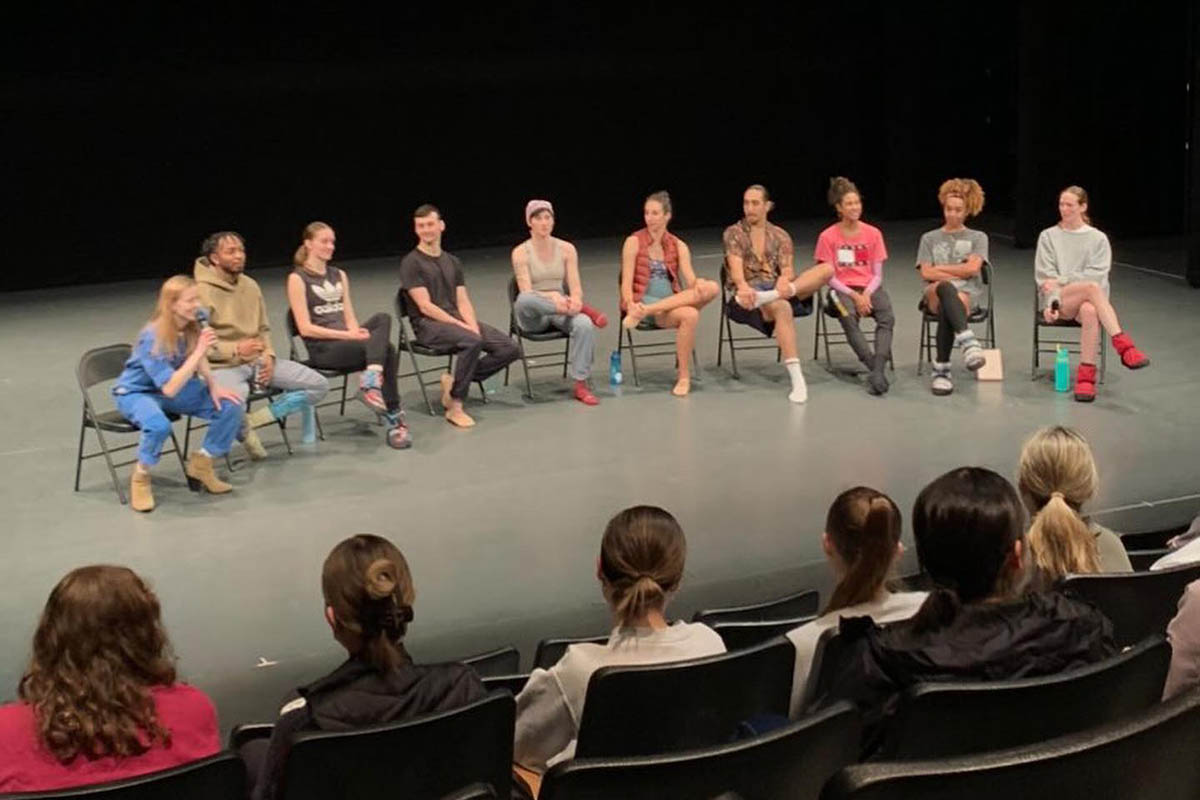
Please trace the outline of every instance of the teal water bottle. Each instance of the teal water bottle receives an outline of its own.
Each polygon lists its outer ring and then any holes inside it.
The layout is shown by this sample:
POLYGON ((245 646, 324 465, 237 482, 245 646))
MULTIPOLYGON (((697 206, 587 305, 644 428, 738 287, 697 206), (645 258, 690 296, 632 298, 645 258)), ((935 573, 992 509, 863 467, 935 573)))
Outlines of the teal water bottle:
POLYGON ((1059 392, 1067 392, 1070 388, 1070 360, 1067 352, 1060 344, 1057 348, 1055 363, 1055 389, 1059 392))
POLYGON ((623 379, 621 359, 621 355, 619 351, 612 351, 610 358, 610 372, 609 376, 611 385, 616 386, 622 384, 623 379))

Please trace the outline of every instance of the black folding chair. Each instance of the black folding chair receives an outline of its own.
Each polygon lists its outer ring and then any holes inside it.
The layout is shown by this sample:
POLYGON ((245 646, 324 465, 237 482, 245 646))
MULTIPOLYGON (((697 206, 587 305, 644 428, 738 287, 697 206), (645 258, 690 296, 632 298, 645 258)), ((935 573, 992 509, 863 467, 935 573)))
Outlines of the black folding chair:
POLYGON ((535 668, 549 669, 561 659, 570 645, 583 643, 606 644, 610 638, 610 634, 597 635, 599 636, 585 637, 550 638, 539 641, 535 652, 534 663, 535 668))
MULTIPOLYGON (((1062 332, 1070 329, 1081 330, 1081 324, 1076 320, 1065 320, 1061 319, 1054 323, 1046 322, 1039 307, 1040 289, 1035 283, 1033 298, 1033 312, 1031 380, 1037 379, 1042 354, 1055 354, 1059 346, 1065 347, 1066 351, 1077 355, 1081 353, 1079 338, 1063 338, 1062 332), (1053 334, 1053 338, 1047 338, 1049 334, 1042 332, 1046 331, 1059 330, 1059 334, 1053 334)), ((1098 382, 1103 383, 1105 378, 1107 357, 1106 334, 1102 326, 1099 333, 1100 363, 1099 367, 1098 382)))
MULTIPOLYGON (((141 430, 115 410, 97 411, 90 397, 90 391, 95 385, 118 379, 133 349, 129 344, 116 344, 89 350, 82 355, 76 370, 77 382, 82 395, 82 410, 74 488, 78 492, 83 462, 96 457, 104 457, 113 486, 121 504, 126 504, 127 499, 116 473, 116 468, 137 463, 137 458, 114 464, 112 454, 138 447, 137 442, 113 448, 109 447, 103 433, 136 434, 141 430), (100 450, 85 454, 84 449, 85 432, 89 427, 95 431, 100 450)), ((172 426, 171 434, 172 450, 179 459, 181 470, 186 471, 183 455, 172 426)), ((167 414, 168 419, 173 423, 179 420, 179 415, 167 414)))
MULTIPOLYGON (((649 318, 643 319, 636 328, 639 333, 639 338, 644 334, 660 331, 671 333, 671 338, 644 342, 635 344, 632 330, 625 328, 623 322, 626 315, 625 309, 621 309, 617 328, 618 336, 618 355, 628 349, 631 359, 631 368, 635 387, 640 387, 637 363, 637 353, 642 352, 642 358, 673 355, 677 367, 676 338, 677 331, 673 329, 661 329, 649 318)), ((699 366, 695 348, 690 352, 695 371, 699 373, 699 366)), ((621 275, 618 270, 618 296, 620 292, 621 275)))
POLYGON ((1163 636, 1157 636, 1100 663, 1049 676, 1016 680, 920 683, 904 691, 895 716, 887 727, 879 757, 887 759, 930 759, 982 752, 1031 744, 1116 721, 1160 703, 1172 651, 1163 636))
POLYGON ((620 758, 578 758, 555 765, 543 778, 539 800, 693 800, 734 794, 743 800, 776 800, 780 798, 815 798, 828 778, 856 759, 861 725, 858 714, 849 703, 840 703, 825 711, 752 738, 706 748, 667 754, 620 758))
POLYGON ((742 351, 774 349, 776 353, 776 362, 781 361, 781 353, 777 345, 770 341, 764 342, 761 334, 737 337, 733 333, 732 322, 727 312, 727 305, 735 293, 727 285, 728 278, 727 265, 723 260, 719 277, 721 288, 721 310, 720 314, 717 366, 721 366, 723 349, 728 344, 730 355, 732 376, 736 379, 740 379, 736 361, 736 353, 742 351))
POLYGON ((514 646, 506 646, 459 659, 458 662, 471 667, 479 677, 484 677, 510 675, 517 672, 519 668, 520 656, 519 652, 514 646))
POLYGON ((719 635, 729 651, 745 649, 758 645, 785 634, 794 629, 816 619, 816 615, 783 620, 761 621, 746 622, 742 621, 718 622, 712 625, 713 630, 719 635))
MULTIPOLYGON (((397 289, 394 302, 398 325, 398 338, 397 347, 400 352, 409 352, 413 372, 398 374, 397 379, 415 377, 430 415, 435 417, 435 412, 427 391, 427 386, 438 385, 439 381, 425 381, 424 375, 432 372, 443 373, 452 373, 454 354, 450 348, 436 348, 423 344, 417 340, 414 333, 410 333, 408 326, 411 322, 406 289, 402 286, 397 289), (447 357, 445 370, 440 367, 420 367, 416 358, 417 354, 426 357, 447 357)), ((482 401, 486 404, 488 400, 482 381, 477 381, 482 401)), ((508 380, 508 369, 506 366, 505 375, 506 385, 508 380)))
POLYGON ((435 800, 476 782, 490 785, 497 796, 507 798, 510 792, 515 714, 515 702, 508 692, 492 692, 480 700, 454 710, 427 715, 409 721, 381 724, 349 731, 300 733, 293 738, 284 771, 282 800, 335 800, 339 798, 406 798, 435 800))
POLYGON ((242 761, 235 753, 223 752, 216 755, 169 769, 118 781, 50 791, 4 794, 5 800, 159 800, 164 797, 173 800, 226 800, 245 797, 246 793, 246 770, 242 761))
MULTIPOLYGON (((826 369, 833 371, 830 345, 842 345, 849 346, 849 339, 839 325, 837 329, 833 328, 828 320, 838 318, 838 312, 832 301, 832 293, 828 287, 822 287, 818 292, 815 316, 813 359, 819 358, 820 343, 824 342, 826 369)), ((860 318, 859 323, 864 335, 872 339, 877 326, 873 315, 864 319, 860 318), (867 320, 872 321, 872 327, 868 328, 862 325, 867 320)), ((888 366, 894 372, 894 351, 889 355, 888 366)))
POLYGON ((796 651, 789 641, 780 639, 746 650, 675 663, 602 667, 593 674, 589 683, 576 746, 576 757, 587 758, 658 754, 714 745, 730 741, 741 723, 761 714, 787 716, 796 651))
POLYGON ((359 370, 321 368, 313 365, 304 342, 298 331, 294 315, 289 307, 286 320, 289 343, 289 359, 302 364, 317 372, 329 381, 341 380, 340 387, 332 384, 330 388, 334 390, 336 399, 326 401, 314 407, 315 421, 321 441, 325 439, 318 409, 335 405, 339 406, 339 415, 344 417, 348 392, 349 378, 359 370), (304 357, 300 358, 302 351, 304 357))
POLYGON ((819 593, 815 590, 808 590, 750 605, 700 610, 694 614, 692 621, 704 623, 711 626, 720 622, 762 622, 780 620, 786 620, 817 615, 819 607, 819 593))
MULTIPOLYGON (((562 377, 566 379, 569 361, 570 334, 552 326, 541 332, 527 332, 520 328, 515 311, 515 302, 519 292, 515 277, 510 277, 507 288, 507 295, 510 312, 509 335, 515 338, 519 351, 526 383, 526 395, 531 401, 536 399, 529 373, 530 368, 529 357, 541 358, 555 354, 549 352, 528 354, 524 346, 524 341, 543 342, 564 341, 564 349, 561 359, 533 364, 534 368, 562 367, 562 377)), ((508 371, 506 370, 505 385, 508 385, 508 371)))
POLYGON ((1016 798, 1052 798, 1056 800, 1095 800, 1099 798, 1153 798, 1157 800, 1192 800, 1200 795, 1200 759, 1196 758, 1196 747, 1200 740, 1200 688, 1152 707, 1131 718, 1024 747, 946 759, 905 762, 879 761, 848 766, 832 777, 821 793, 822 800, 955 800, 1012 800, 1016 798))
POLYGON ((1092 603, 1112 621, 1114 640, 1121 646, 1131 645, 1153 636, 1165 634, 1167 625, 1177 612, 1178 603, 1188 583, 1200 579, 1200 562, 1160 571, 1124 573, 1069 575, 1060 583, 1062 589, 1092 603))
MULTIPOLYGON (((978 337, 980 343, 983 348, 994 348, 996 344, 994 295, 993 290, 994 276, 991 264, 985 261, 982 265, 980 275, 986 291, 986 303, 972 308, 968 315, 968 325, 984 324, 983 335, 978 337)), ((930 313, 923 295, 918 304, 918 308, 922 315, 917 374, 921 376, 925 363, 932 364, 935 358, 936 326, 939 320, 938 316, 930 313)))

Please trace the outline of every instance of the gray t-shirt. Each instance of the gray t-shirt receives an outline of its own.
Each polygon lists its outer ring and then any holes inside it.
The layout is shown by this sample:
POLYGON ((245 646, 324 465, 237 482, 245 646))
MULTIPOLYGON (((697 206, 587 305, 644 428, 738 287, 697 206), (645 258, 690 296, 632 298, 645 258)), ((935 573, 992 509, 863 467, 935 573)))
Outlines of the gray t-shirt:
MULTIPOLYGON (((937 265, 953 265, 965 263, 971 255, 979 255, 985 265, 989 262, 987 233, 967 228, 950 233, 939 228, 922 234, 918 247, 917 264, 918 269, 922 263, 937 265)), ((969 278, 950 280, 958 291, 966 294, 971 298, 973 307, 983 293, 982 270, 969 278)))

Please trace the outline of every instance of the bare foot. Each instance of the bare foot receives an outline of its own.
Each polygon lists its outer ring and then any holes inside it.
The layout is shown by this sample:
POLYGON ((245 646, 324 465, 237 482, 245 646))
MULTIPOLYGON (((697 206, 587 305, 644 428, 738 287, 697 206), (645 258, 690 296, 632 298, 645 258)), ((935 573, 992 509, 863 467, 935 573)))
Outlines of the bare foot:
POLYGON ((628 308, 622 324, 624 328, 632 330, 637 327, 646 315, 644 307, 641 303, 635 303, 628 308))
POLYGON ((672 390, 672 394, 677 397, 684 397, 688 395, 690 391, 690 378, 682 377, 678 379, 676 384, 672 390))
POLYGON ((453 376, 449 373, 443 373, 440 377, 441 391, 442 389, 441 402, 443 408, 449 410, 452 400, 450 392, 453 382, 453 376))
POLYGON ((465 428, 473 427, 476 424, 473 418, 466 414, 460 406, 448 408, 445 413, 446 420, 456 427, 465 428))

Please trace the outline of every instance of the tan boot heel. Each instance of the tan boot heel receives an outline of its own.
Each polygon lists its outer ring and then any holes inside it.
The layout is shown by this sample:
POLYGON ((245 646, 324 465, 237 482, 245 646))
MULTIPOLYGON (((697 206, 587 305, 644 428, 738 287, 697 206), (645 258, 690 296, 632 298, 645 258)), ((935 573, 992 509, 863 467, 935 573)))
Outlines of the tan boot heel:
POLYGON ((217 478, 213 468, 212 457, 198 453, 193 453, 189 458, 185 472, 187 476, 189 488, 196 493, 203 489, 213 494, 222 494, 232 491, 232 485, 217 478))

